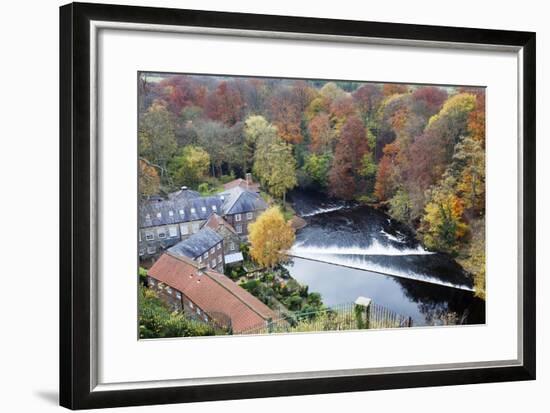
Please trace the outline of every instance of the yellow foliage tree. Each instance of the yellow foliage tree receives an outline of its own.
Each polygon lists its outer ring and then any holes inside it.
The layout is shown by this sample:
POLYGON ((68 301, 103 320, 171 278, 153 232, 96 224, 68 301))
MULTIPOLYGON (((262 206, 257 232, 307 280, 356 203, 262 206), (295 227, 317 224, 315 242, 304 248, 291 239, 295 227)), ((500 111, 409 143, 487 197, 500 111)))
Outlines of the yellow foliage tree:
POLYGON ((273 268, 276 264, 285 260, 284 251, 288 250, 293 244, 295 237, 295 232, 290 223, 286 222, 283 215, 278 207, 271 207, 258 217, 256 221, 248 226, 250 246, 250 254, 254 261, 263 266, 273 268))
POLYGON ((156 168, 147 161, 143 159, 139 159, 139 190, 140 194, 144 197, 150 196, 159 193, 160 183, 160 179, 156 168))
POLYGON ((454 194, 443 191, 439 192, 435 191, 430 202, 425 206, 425 213, 422 223, 422 231, 424 235, 424 241, 428 248, 445 251, 452 253, 456 253, 459 246, 457 242, 465 236, 468 230, 467 224, 463 222, 462 217, 464 210, 464 205, 461 199, 454 194))

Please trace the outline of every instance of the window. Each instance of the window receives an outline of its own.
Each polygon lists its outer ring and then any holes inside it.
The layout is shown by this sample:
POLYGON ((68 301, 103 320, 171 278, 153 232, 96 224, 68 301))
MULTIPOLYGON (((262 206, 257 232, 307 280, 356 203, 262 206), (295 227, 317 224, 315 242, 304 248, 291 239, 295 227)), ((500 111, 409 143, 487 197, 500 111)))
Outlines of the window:
POLYGON ((241 232, 242 234, 242 225, 238 224, 240 225, 236 225, 236 232, 240 234, 241 232))
POLYGON ((180 224, 180 231, 182 235, 187 235, 189 233, 188 228, 189 227, 185 224, 180 224))
POLYGON ((217 261, 218 259, 218 264, 221 264, 222 262, 222 257, 220 256, 219 255, 217 261))
POLYGON ((225 199, 224 195, 221 195, 220 198, 222 201, 225 199))
POLYGON ((216 260, 215 258, 211 260, 211 268, 214 268, 216 265, 216 260))
POLYGON ((193 233, 197 233, 199 230, 199 223, 193 223, 192 225, 192 229, 193 233))
POLYGON ((210 250, 210 254, 213 254, 211 255, 215 254, 215 247, 214 247, 210 250))
POLYGON ((154 287, 155 285, 155 280, 151 278, 149 278, 148 283, 148 284, 150 287, 154 287))
POLYGON ((204 317, 205 322, 208 322, 209 320, 208 316, 205 314, 204 317))
POLYGON ((163 239, 166 238, 166 233, 164 228, 160 229, 157 230, 158 237, 159 239, 163 239))
POLYGON ((201 313, 200 307, 199 309, 198 306, 196 310, 198 315, 202 314, 201 313))
POLYGON ((154 234, 151 232, 146 232, 145 235, 146 240, 149 241, 150 241, 154 240, 154 234))
POLYGON ((208 251, 207 250, 204 254, 204 258, 207 259, 209 255, 208 251))
POLYGON ((198 258, 198 262, 201 263, 202 263, 202 256, 199 256, 198 258))
POLYGON ((159 212, 156 214, 157 218, 161 218, 162 216, 163 215, 159 212))
POLYGON ((246 215, 246 219, 248 220, 252 220, 253 218, 253 213, 251 212, 247 212, 246 215))
POLYGON ((181 293, 177 291, 176 293, 176 297, 177 299, 181 299, 181 293))
POLYGON ((142 242, 142 236, 141 231, 138 231, 138 236, 139 242, 142 242))
POLYGON ((171 209, 169 212, 169 216, 173 216, 173 212, 171 209))
POLYGON ((170 237, 176 237, 178 236, 177 227, 175 226, 170 226, 169 229, 169 233, 170 237))
POLYGON ((150 254, 154 254, 156 251, 156 247, 153 246, 149 246, 147 249, 147 253, 150 254))
POLYGON ((220 242, 219 245, 218 243, 216 248, 218 249, 216 250, 220 250, 222 245, 220 242))
POLYGON ((230 246, 229 247, 231 251, 234 251, 235 249, 235 244, 234 242, 230 242, 230 246))
POLYGON ((145 254, 145 250, 144 248, 140 248, 139 251, 139 255, 142 256, 145 254))
POLYGON ((216 205, 212 205, 212 209, 213 211, 217 211, 217 206, 216 205))
POLYGON ((196 213, 196 209, 195 208, 191 208, 191 212, 192 214, 196 213))
POLYGON ((183 209, 180 209, 179 212, 179 214, 183 216, 185 214, 183 209))
POLYGON ((235 214, 235 221, 239 222, 240 220, 241 222, 241 214, 235 214))
POLYGON ((146 214, 145 218, 146 220, 150 220, 150 214, 146 214))
POLYGON ((194 306, 192 302, 190 300, 189 302, 189 306, 192 310, 194 307, 194 306))
POLYGON ((202 212, 206 212, 206 207, 204 206, 202 207, 201 208, 202 212))
POLYGON ((168 286, 166 286, 165 289, 166 293, 171 295, 172 293, 172 289, 168 286))

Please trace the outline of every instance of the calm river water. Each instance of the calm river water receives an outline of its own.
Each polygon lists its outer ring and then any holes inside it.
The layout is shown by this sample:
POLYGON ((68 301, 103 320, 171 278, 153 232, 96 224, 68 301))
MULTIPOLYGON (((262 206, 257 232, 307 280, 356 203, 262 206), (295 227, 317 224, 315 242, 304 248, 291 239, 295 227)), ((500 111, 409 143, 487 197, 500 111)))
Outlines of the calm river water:
POLYGON ((291 250, 292 260, 287 266, 293 278, 301 283, 309 285, 309 291, 321 293, 325 305, 331 306, 352 302, 359 296, 368 297, 394 311, 403 315, 412 317, 415 325, 427 325, 438 324, 451 312, 462 322, 469 324, 485 323, 485 302, 473 296, 473 282, 467 274, 450 256, 425 250, 414 237, 411 231, 382 212, 373 208, 337 200, 327 200, 324 195, 300 191, 295 191, 289 196, 297 213, 307 221, 307 226, 297 232, 296 241, 291 250))

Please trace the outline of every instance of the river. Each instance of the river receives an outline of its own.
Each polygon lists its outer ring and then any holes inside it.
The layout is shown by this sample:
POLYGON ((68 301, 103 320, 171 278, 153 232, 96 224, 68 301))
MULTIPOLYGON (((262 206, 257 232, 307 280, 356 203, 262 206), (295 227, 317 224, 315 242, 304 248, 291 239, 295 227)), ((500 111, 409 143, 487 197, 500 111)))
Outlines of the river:
POLYGON ((413 232, 407 227, 392 219, 382 211, 356 203, 330 199, 315 192, 295 191, 288 195, 295 211, 306 220, 307 226, 297 232, 295 242, 290 251, 292 259, 286 266, 292 277, 301 283, 309 285, 309 291, 321 293, 324 304, 331 306, 352 302, 359 296, 367 297, 398 313, 412 318, 414 325, 435 325, 445 323, 481 324, 485 322, 485 302, 475 297, 471 278, 451 256, 426 250, 415 238, 413 232))

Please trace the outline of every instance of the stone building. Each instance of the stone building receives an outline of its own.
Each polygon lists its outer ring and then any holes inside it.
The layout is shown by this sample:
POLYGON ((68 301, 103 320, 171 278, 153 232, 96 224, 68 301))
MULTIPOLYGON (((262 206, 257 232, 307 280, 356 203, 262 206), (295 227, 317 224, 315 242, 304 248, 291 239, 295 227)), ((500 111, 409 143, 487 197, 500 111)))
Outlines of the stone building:
POLYGON ((205 264, 206 268, 215 270, 223 273, 224 269, 224 258, 223 237, 208 227, 204 227, 200 231, 186 239, 181 241, 166 250, 174 255, 187 257, 201 264, 205 264))
POLYGON ((246 240, 248 233, 248 224, 254 222, 257 217, 267 209, 267 203, 263 200, 259 194, 246 190, 238 186, 234 188, 224 191, 219 194, 223 202, 222 210, 224 219, 231 225, 242 240, 246 240))
POLYGON ((204 224, 203 228, 207 227, 213 230, 223 238, 224 252, 224 261, 226 265, 235 265, 243 262, 243 256, 240 250, 240 245, 241 241, 239 236, 231 225, 222 217, 217 214, 213 213, 204 224))
POLYGON ((149 270, 147 280, 149 288, 154 289, 160 297, 175 311, 182 311, 187 317, 216 325, 233 333, 242 333, 267 326, 269 322, 277 318, 276 313, 256 298, 221 273, 211 270, 187 257, 173 254, 168 252, 162 255, 149 270))

